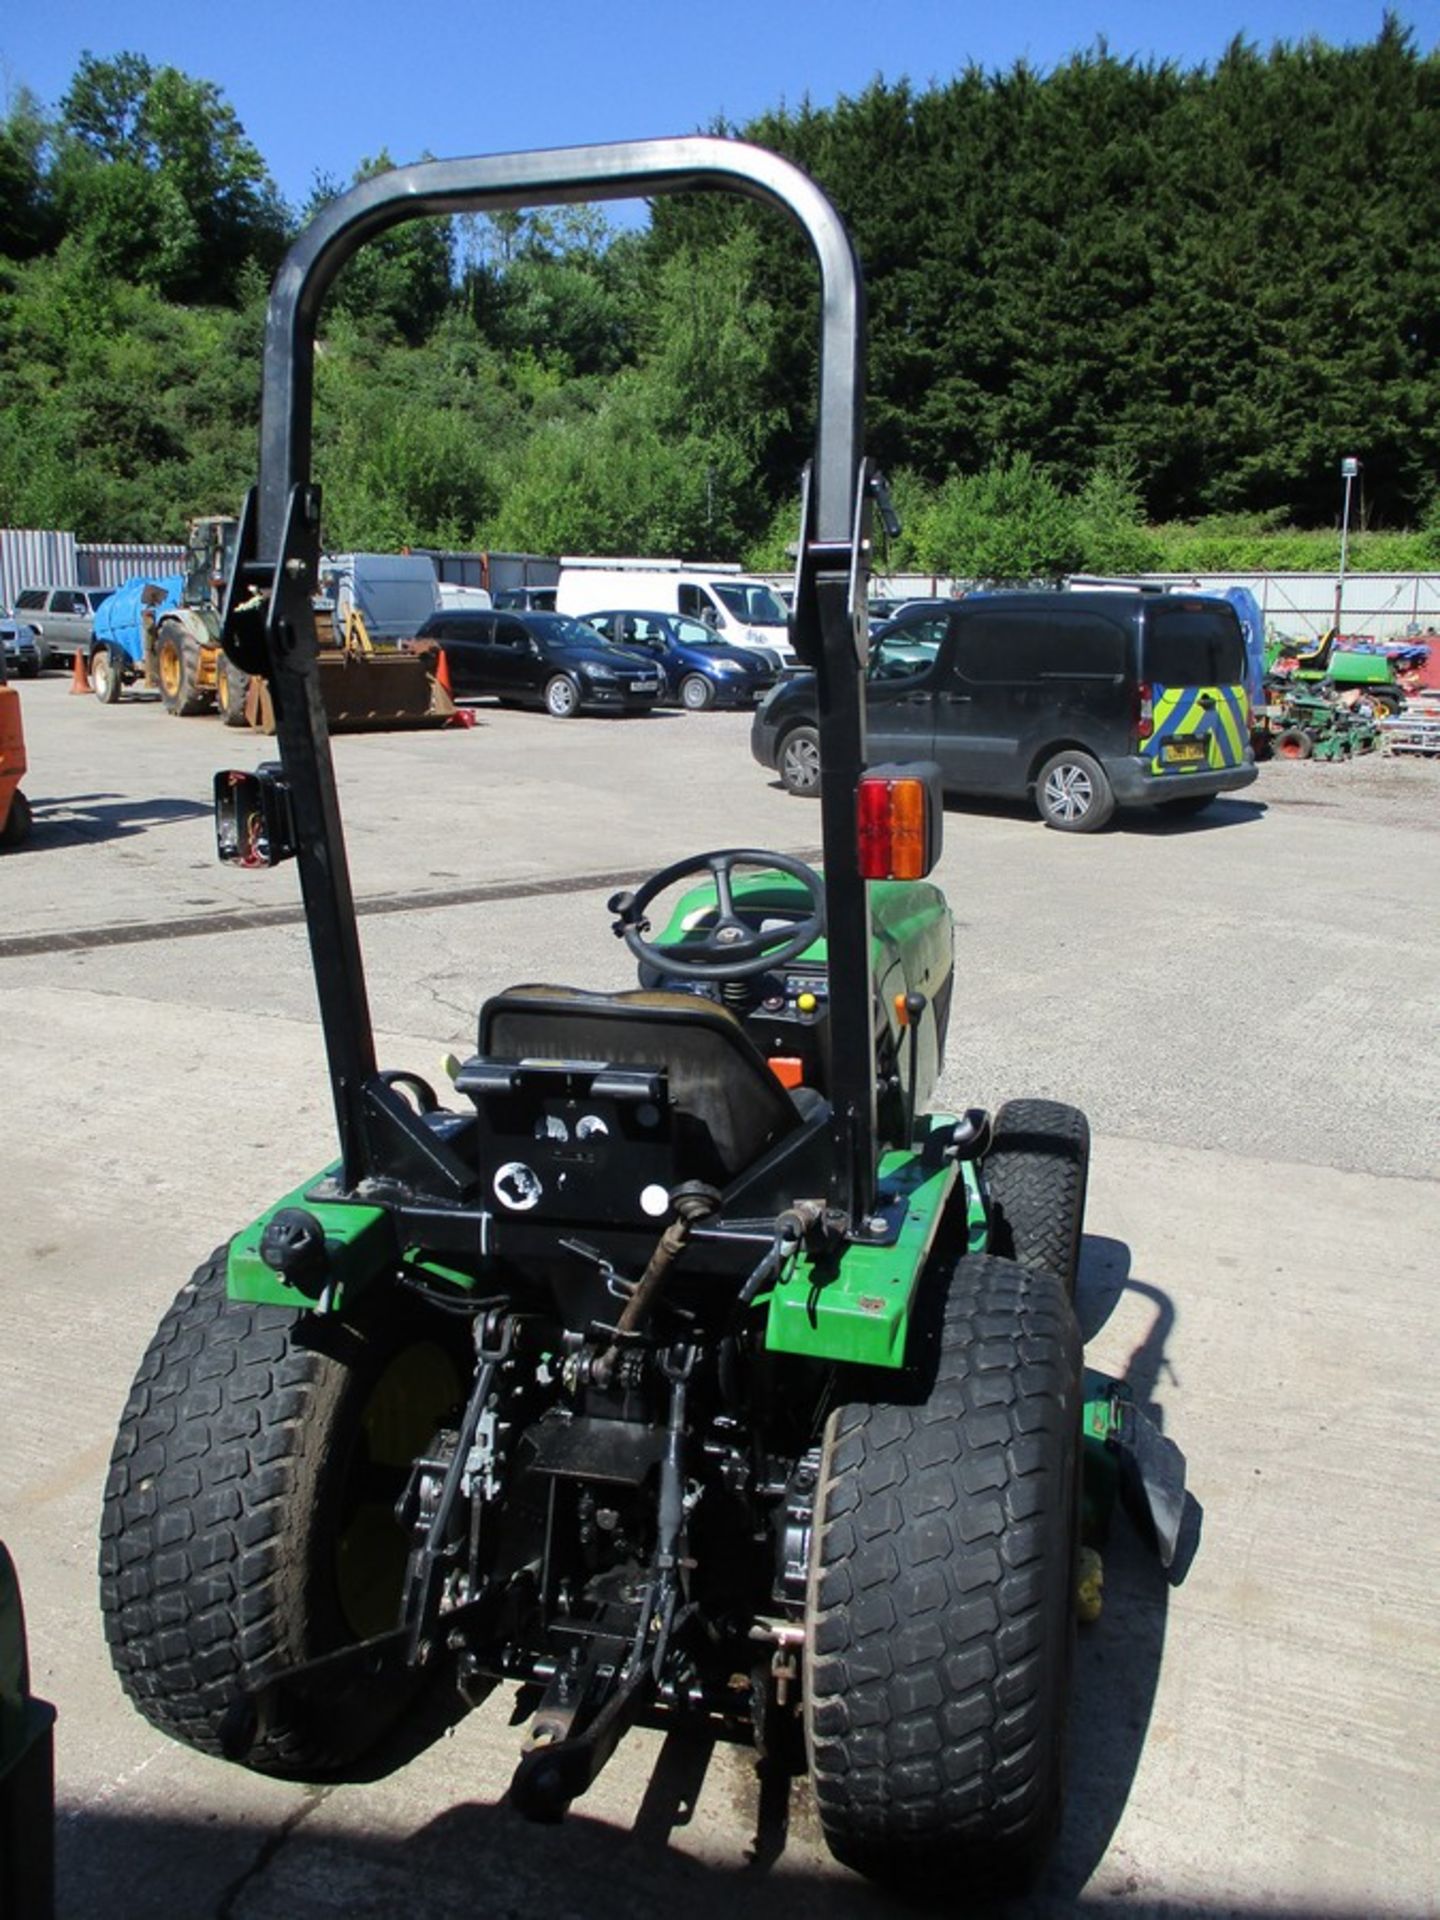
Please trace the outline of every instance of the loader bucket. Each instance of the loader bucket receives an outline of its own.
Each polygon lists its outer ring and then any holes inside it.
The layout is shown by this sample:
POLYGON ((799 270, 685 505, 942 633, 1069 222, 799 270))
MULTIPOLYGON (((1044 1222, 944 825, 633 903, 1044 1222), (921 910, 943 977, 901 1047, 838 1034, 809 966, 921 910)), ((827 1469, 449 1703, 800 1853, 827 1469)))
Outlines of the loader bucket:
MULTIPOLYGON (((446 725, 457 714, 453 699, 429 669, 425 657, 403 651, 362 653, 322 652, 318 659, 318 682, 330 733, 446 725)), ((275 732, 273 709, 265 682, 257 676, 251 683, 245 712, 251 726, 269 735, 275 732)))
POLYGON ((399 650, 369 653, 341 652, 319 655, 319 687, 331 732, 443 725, 455 716, 456 708, 452 698, 427 668, 426 660, 419 655, 399 650))

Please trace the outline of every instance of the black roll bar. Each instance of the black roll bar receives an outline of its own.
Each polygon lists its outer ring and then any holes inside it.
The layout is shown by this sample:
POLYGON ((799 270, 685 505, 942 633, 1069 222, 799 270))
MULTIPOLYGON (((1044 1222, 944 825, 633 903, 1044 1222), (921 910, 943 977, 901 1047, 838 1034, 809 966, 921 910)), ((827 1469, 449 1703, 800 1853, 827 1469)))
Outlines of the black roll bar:
POLYGON ((864 676, 868 503, 862 455, 865 331, 863 288, 851 241, 831 203, 809 177, 772 151, 712 137, 694 136, 420 163, 373 176, 328 204, 297 238, 278 270, 269 303, 265 339, 259 482, 245 510, 225 611, 223 644, 238 666, 269 677, 280 755, 291 798, 298 861, 340 1138, 342 1185, 401 1179, 443 1198, 462 1199, 467 1174, 378 1074, 326 720, 318 688, 312 594, 319 557, 319 499, 310 481, 315 333, 321 302, 342 266, 361 246, 406 219, 721 188, 777 207, 805 231, 820 267, 822 293, 819 419, 801 532, 794 630, 796 650, 817 672, 822 749, 821 804, 827 902, 834 1120, 830 1203, 853 1227, 873 1208, 876 1164, 875 1075, 868 901, 858 870, 855 793, 864 755, 864 676))

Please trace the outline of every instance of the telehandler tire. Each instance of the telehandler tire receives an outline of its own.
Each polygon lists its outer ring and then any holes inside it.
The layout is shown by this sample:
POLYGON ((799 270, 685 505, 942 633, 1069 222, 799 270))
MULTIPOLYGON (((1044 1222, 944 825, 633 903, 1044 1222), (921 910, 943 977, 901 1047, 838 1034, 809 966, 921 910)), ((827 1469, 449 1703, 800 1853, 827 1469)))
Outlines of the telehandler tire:
POLYGON ((300 1780, 330 1778, 353 1765, 415 1699, 421 1683, 406 1669, 371 1672, 359 1662, 341 1662, 283 1682, 280 1673, 395 1627, 408 1542, 393 1512, 413 1462, 461 1397, 463 1376, 450 1330, 420 1304, 386 1300, 370 1312, 321 1317, 227 1300, 223 1247, 200 1267, 166 1314, 141 1364, 119 1426, 105 1493, 100 1550, 101 1605, 111 1657, 126 1693, 156 1729, 203 1752, 238 1760, 256 1771, 300 1780))
POLYGON ((155 643, 155 669, 163 705, 169 713, 178 717, 189 717, 204 711, 209 704, 210 695, 198 687, 199 648, 195 638, 177 621, 161 622, 155 643))
POLYGON ((892 1887, 1008 1892, 1024 1885, 1040 1869, 1060 1821, 1074 1630, 1080 1482, 1081 1350, 1073 1311, 1057 1276, 979 1254, 937 1277, 928 1385, 913 1397, 840 1406, 826 1423, 812 1536, 805 1627, 805 1731, 815 1797, 826 1840, 838 1860, 892 1887))
POLYGON ((1085 1113, 1068 1105, 1045 1100, 1019 1100, 1005 1103, 996 1114, 990 1149, 981 1165, 990 1203, 990 1252, 1034 1270, 1048 1270, 1063 1281, 1070 1299, 1074 1298, 1080 1256, 1090 1151, 1090 1129, 1085 1113))
POLYGON ((233 664, 222 651, 216 663, 216 705, 223 724, 228 727, 241 728, 248 726, 246 702, 252 678, 233 664))

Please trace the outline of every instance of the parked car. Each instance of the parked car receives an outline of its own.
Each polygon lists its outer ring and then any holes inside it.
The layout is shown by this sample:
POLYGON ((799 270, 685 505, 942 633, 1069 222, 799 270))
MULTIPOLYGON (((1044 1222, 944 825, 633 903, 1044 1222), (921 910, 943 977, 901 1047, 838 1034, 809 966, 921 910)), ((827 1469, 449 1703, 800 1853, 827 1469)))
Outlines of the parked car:
POLYGON ((780 672, 779 658, 766 649, 731 644, 718 636, 705 622, 663 612, 610 610, 584 616, 586 622, 612 643, 651 658, 660 668, 664 679, 660 699, 696 712, 713 706, 750 707, 775 684, 780 672))
POLYGON ((660 668, 650 657, 611 646, 585 623, 552 613, 455 610, 431 616, 417 636, 417 645, 432 643, 443 650, 452 693, 457 697, 494 696, 503 704, 541 707, 556 718, 568 718, 582 710, 649 711, 662 690, 660 668))
POLYGON ((563 613, 582 618, 614 605, 655 608, 704 622, 731 644, 769 649, 787 666, 796 659, 790 643, 787 607, 765 581, 741 573, 738 565, 723 563, 690 566, 678 560, 597 560, 562 556, 555 606, 563 613))
MULTIPOLYGON (((1045 824, 1071 833, 1098 829, 1119 806, 1165 807, 1174 816, 1197 813, 1219 794, 1237 791, 1257 778, 1250 744, 1244 637, 1233 607, 1217 599, 1134 593, 1019 592, 978 595, 909 613, 883 628, 871 644, 866 698, 869 764, 934 759, 947 792, 1032 798, 1045 824)), ((818 793, 819 748, 814 677, 805 674, 776 687, 756 712, 751 752, 795 794, 818 793)))
POLYGON ((70 665, 78 652, 83 658, 89 653, 95 611, 110 596, 111 588, 70 585, 26 586, 15 598, 15 612, 36 630, 43 666, 70 665))
POLYGON ((35 677, 40 673, 44 656, 35 632, 28 623, 11 618, 2 618, 0 622, 0 647, 2 647, 7 675, 18 677, 35 677))

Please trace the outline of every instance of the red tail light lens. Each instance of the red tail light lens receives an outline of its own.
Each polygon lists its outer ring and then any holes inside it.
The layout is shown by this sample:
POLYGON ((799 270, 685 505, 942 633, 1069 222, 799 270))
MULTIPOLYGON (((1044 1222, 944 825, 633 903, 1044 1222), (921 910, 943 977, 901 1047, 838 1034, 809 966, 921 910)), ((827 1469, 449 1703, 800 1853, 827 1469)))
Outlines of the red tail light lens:
POLYGON ((860 873, 866 879, 922 879, 929 870, 929 797, 925 782, 917 779, 864 777, 858 789, 858 830, 860 873))
POLYGON ((1151 683, 1141 682, 1137 685, 1137 695, 1135 725, 1137 739, 1146 740, 1152 736, 1154 729, 1153 704, 1153 689, 1151 683))

